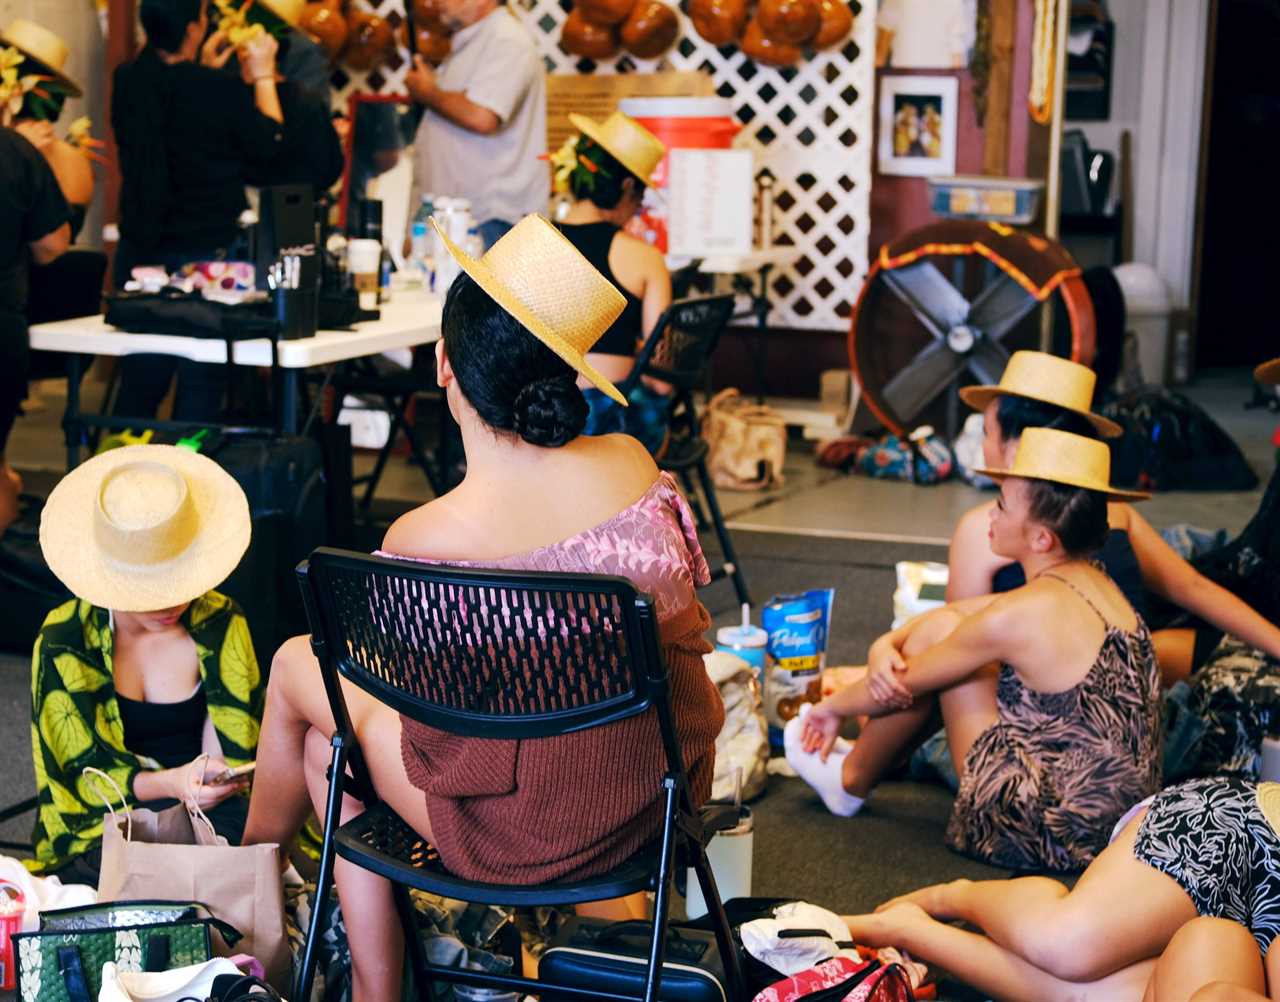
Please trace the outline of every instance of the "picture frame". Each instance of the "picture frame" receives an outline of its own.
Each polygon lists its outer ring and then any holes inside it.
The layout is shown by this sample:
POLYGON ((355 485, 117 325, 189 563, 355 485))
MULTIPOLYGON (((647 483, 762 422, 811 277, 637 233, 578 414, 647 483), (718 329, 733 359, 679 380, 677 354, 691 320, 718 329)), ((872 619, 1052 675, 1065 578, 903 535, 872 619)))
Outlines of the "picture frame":
POLYGON ((954 175, 956 170, 956 144, 958 111, 958 80, 955 76, 885 75, 880 80, 878 136, 878 170, 880 174, 921 177, 954 175))

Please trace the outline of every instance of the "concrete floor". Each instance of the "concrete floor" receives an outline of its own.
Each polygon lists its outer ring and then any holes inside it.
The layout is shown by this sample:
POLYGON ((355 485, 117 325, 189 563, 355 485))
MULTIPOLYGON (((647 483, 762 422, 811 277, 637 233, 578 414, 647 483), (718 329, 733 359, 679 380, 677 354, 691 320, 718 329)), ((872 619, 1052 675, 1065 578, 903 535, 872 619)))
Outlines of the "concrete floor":
MULTIPOLYGON (((818 467, 807 444, 793 438, 786 465, 784 486, 765 492, 720 492, 721 503, 731 527, 737 531, 768 531, 844 539, 868 539, 945 545, 958 516, 987 495, 956 479, 930 488, 853 476, 818 467)), ((1144 504, 1142 511, 1157 528, 1180 522, 1237 532, 1251 518, 1274 464, 1274 447, 1269 443, 1280 416, 1265 409, 1244 410, 1252 389, 1246 370, 1225 370, 1206 373, 1184 392, 1213 415, 1238 443, 1263 483, 1249 492, 1179 492, 1163 494, 1144 504)), ((36 406, 18 424, 10 440, 9 460, 17 469, 58 471, 66 467, 60 424, 65 397, 61 381, 46 381, 35 388, 36 406)), ((432 495, 423 475, 401 458, 391 460, 379 489, 379 497, 425 501, 432 495)), ((85 404, 95 406, 103 388, 92 374, 85 381, 85 404)), ((373 453, 359 452, 356 459, 357 473, 372 466, 373 453)))

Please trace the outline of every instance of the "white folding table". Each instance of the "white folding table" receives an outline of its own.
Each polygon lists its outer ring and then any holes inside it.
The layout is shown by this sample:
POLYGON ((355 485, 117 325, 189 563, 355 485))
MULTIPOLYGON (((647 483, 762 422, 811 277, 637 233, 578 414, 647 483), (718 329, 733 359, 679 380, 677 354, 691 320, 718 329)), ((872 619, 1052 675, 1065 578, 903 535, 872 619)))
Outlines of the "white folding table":
MULTIPOLYGON (((107 325, 102 314, 37 325, 30 327, 31 349, 66 353, 68 362, 67 406, 64 421, 69 469, 77 465, 85 427, 123 428, 161 426, 156 422, 81 413, 79 399, 82 354, 120 356, 135 354, 164 354, 206 363, 227 363, 227 342, 223 339, 132 333, 107 325)), ((440 338, 441 298, 422 293, 401 292, 380 308, 381 318, 356 324, 352 330, 321 330, 313 337, 276 342, 277 362, 282 374, 280 424, 283 434, 297 433, 300 376, 305 369, 435 342, 440 338)), ((232 363, 245 366, 272 366, 272 342, 264 338, 232 342, 232 363)))

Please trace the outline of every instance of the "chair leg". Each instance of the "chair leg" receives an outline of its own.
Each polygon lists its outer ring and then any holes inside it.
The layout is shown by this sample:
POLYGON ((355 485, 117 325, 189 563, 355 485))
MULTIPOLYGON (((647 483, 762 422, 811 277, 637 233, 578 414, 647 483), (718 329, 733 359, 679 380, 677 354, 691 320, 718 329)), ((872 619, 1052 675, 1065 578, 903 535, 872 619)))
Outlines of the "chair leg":
POLYGON ((645 989, 644 1002, 656 1002, 659 992, 664 958, 670 896, 673 879, 673 865, 677 800, 677 787, 675 779, 669 775, 664 779, 665 801, 665 816, 656 887, 654 920, 648 972, 645 989))
POLYGON ((403 426, 403 414, 400 408, 393 406, 388 408, 392 416, 392 421, 387 441, 379 452, 374 468, 365 484, 365 488, 359 503, 361 509, 367 512, 396 442, 397 436, 403 426))
POLYGON ((430 1002, 434 998, 432 980, 428 971, 428 960, 421 937, 418 932, 416 913, 408 889, 402 884, 392 883, 394 901, 404 934, 406 952, 413 974, 415 995, 423 1002, 430 1002))
POLYGON ((292 997, 301 1000, 309 998, 318 960, 318 949, 328 912, 329 896, 333 883, 333 871, 335 856, 334 834, 339 826, 343 793, 343 780, 346 774, 348 749, 342 733, 335 733, 331 742, 333 750, 330 764, 328 797, 326 804, 323 839, 315 898, 301 965, 294 982, 292 997))
POLYGON ((691 863, 705 902, 725 970, 728 996, 734 999, 747 998, 745 979, 729 921, 724 909, 705 850, 699 843, 693 842, 691 849, 692 858, 691 863))
POLYGON ((714 528, 724 556, 724 570, 732 579, 739 603, 750 604, 751 601, 745 577, 738 562, 734 548, 720 509, 714 486, 705 463, 700 461, 697 465, 697 471, 714 528))
POLYGON ((696 527, 701 531, 707 531, 710 527, 710 523, 704 511, 697 486, 688 468, 680 470, 680 478, 685 490, 687 500, 694 514, 696 527))
POLYGON ((437 497, 441 496, 446 492, 443 488, 443 480, 436 468, 435 462, 427 455, 426 451, 419 438, 419 434, 415 424, 406 420, 402 420, 402 424, 409 446, 412 458, 423 471, 433 492, 437 497))

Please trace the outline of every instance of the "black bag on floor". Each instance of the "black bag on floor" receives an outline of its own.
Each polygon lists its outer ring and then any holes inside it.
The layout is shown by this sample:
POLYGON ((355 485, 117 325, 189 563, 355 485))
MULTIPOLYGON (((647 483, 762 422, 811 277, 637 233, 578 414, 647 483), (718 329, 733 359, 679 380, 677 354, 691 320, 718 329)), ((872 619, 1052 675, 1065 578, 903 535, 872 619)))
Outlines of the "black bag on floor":
POLYGON ((1147 386, 1131 391, 1102 407, 1099 412, 1123 426, 1123 436, 1109 441, 1112 453, 1112 482, 1121 486, 1134 486, 1146 490, 1249 490, 1259 482, 1234 440, 1204 410, 1183 395, 1160 386, 1147 386))
POLYGON ((30 656, 37 634, 47 614, 73 596, 47 567, 39 545, 39 524, 45 501, 45 497, 25 493, 20 497, 21 510, 19 519, 8 528, 0 539, 0 651, 30 656))
MULTIPOLYGON (((589 988, 642 998, 653 927, 649 921, 611 922, 570 917, 539 961, 538 979, 567 987, 589 988)), ((669 925, 658 998, 663 1002, 731 1002, 727 992, 724 969, 713 933, 669 925)), ((542 995, 543 1002, 557 1002, 561 997, 550 990, 542 995)))
POLYGON ((219 434, 202 451, 229 472, 245 490, 253 522, 250 546, 240 564, 219 590, 234 598, 246 613, 259 663, 265 667, 284 639, 307 632, 307 623, 294 573, 296 565, 317 547, 328 543, 328 517, 323 457, 320 445, 312 438, 275 436, 266 433, 240 432, 219 434))

